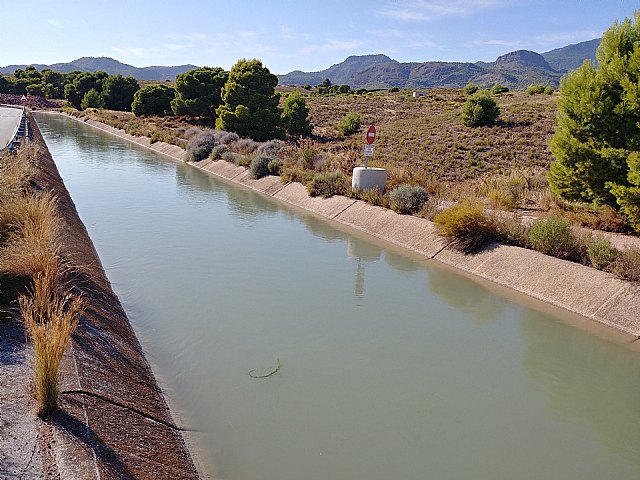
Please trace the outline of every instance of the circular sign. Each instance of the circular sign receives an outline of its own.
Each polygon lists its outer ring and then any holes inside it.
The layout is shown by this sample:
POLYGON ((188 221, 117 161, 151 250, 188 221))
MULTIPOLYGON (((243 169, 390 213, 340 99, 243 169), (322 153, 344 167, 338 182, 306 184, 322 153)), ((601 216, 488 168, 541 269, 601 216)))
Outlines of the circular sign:
POLYGON ((370 145, 374 144, 376 136, 376 130, 375 128, 372 124, 368 129, 366 136, 366 137, 367 144, 371 144, 370 145))

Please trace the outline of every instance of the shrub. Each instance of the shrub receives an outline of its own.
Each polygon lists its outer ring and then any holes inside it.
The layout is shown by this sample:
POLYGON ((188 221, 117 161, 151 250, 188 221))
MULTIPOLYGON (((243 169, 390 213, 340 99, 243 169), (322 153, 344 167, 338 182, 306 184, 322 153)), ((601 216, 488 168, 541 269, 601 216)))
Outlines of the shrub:
POLYGON ((196 135, 189 140, 186 150, 188 161, 197 162, 202 160, 209 156, 212 150, 215 146, 215 138, 211 132, 205 131, 196 135))
POLYGON ((283 125, 286 131, 291 135, 300 135, 307 136, 311 135, 312 130, 312 126, 309 119, 309 111, 305 99, 300 92, 294 92, 286 98, 283 108, 282 119, 283 125))
POLYGON ((500 114, 500 111, 496 103, 487 90, 482 90, 470 96, 464 104, 462 114, 462 121, 464 125, 471 127, 486 126, 490 126, 494 124, 500 114))
POLYGON ((230 151, 227 145, 215 145, 217 146, 213 147, 209 156, 212 160, 217 160, 222 159, 224 154, 230 151))
POLYGON ((535 85, 530 85, 526 90, 526 94, 529 95, 541 94, 545 93, 545 91, 547 87, 543 84, 533 84, 535 85))
POLYGON ((304 184, 306 184, 310 182, 314 176, 313 172, 303 168, 296 163, 285 165, 281 170, 281 180, 283 183, 294 182, 298 182, 304 184))
POLYGON ((400 90, 400 88, 396 86, 395 86, 388 88, 388 92, 392 93, 399 92, 400 90))
POLYGON ((275 158, 268 163, 268 171, 270 175, 278 176, 280 174, 282 166, 282 162, 279 159, 275 158))
POLYGON ((478 90, 478 86, 471 82, 468 82, 463 89, 463 92, 467 95, 471 95, 477 92, 478 90))
POLYGON ((544 94, 548 95, 552 95, 554 92, 555 91, 553 87, 549 86, 546 86, 544 90, 544 94))
POLYGON ((491 91, 492 95, 497 95, 508 92, 509 88, 498 83, 495 83, 492 88, 491 91))
POLYGON ((354 134, 360 131, 362 121, 361 117, 358 113, 353 111, 349 111, 338 124, 337 127, 342 136, 346 137, 354 134))
POLYGON ((393 189, 390 193, 390 206, 396 213, 405 214, 412 214, 417 213, 421 209, 428 199, 428 195, 425 189, 422 187, 404 184, 393 189))
POLYGON ((286 142, 281 140, 275 139, 263 143, 257 148, 257 152, 260 154, 272 156, 276 156, 287 146, 286 142))
POLYGON ((619 251, 613 247, 610 241, 601 235, 596 235, 587 240, 586 247, 587 257, 591 266, 600 270, 606 270, 618 257, 619 251))
POLYGON ((215 129, 214 134, 217 143, 220 144, 228 145, 238 141, 240 138, 238 134, 234 132, 227 132, 216 130, 215 129))
POLYGON ((270 156, 266 155, 257 155, 251 160, 249 169, 252 178, 259 179, 269 175, 269 164, 274 158, 270 156))
POLYGON ((439 234, 447 238, 455 241, 452 245, 452 247, 465 253, 473 253, 490 242, 496 240, 495 228, 492 219, 486 213, 484 208, 481 203, 471 200, 466 200, 461 203, 439 213, 435 216, 433 220, 437 227, 439 234))
POLYGON ((248 138, 241 138, 232 144, 232 149, 240 153, 245 154, 249 154, 253 153, 257 150, 260 145, 260 143, 248 138))
POLYGON ((628 248, 621 251, 617 259, 612 263, 610 268, 613 273, 620 278, 636 282, 640 282, 640 248, 634 247, 636 248, 628 248))
POLYGON ((376 206, 380 206, 388 208, 390 204, 389 199, 389 195, 380 189, 376 187, 373 188, 363 189, 355 192, 355 198, 362 200, 376 206))
POLYGON ((313 176, 313 177, 307 188, 310 196, 322 196, 326 198, 336 195, 344 195, 349 191, 348 177, 340 171, 332 171, 334 172, 319 173, 313 176))
POLYGON ((553 216, 547 219, 537 220, 530 226, 528 238, 533 249, 545 254, 560 258, 569 259, 574 259, 580 255, 576 255, 576 242, 572 230, 570 222, 560 217, 553 216))
POLYGON ((242 155, 234 152, 228 151, 226 152, 225 152, 221 155, 221 159, 227 162, 237 164, 238 166, 240 158, 246 158, 242 155))

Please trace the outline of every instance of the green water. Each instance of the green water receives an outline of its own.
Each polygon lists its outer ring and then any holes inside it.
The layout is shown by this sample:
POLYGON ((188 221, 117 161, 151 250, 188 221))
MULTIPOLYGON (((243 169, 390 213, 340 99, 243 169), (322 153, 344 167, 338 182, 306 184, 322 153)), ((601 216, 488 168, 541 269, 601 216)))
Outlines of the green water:
POLYGON ((640 479, 640 354, 573 326, 553 316, 498 295, 465 277, 398 254, 254 193, 227 184, 69 119, 42 115, 37 120, 111 280, 152 363, 177 408, 185 413, 185 421, 204 431, 198 444, 203 462, 216 478, 235 480, 359 479, 376 480, 405 479, 640 479), (252 379, 247 372, 268 373, 280 360, 282 369, 270 378, 252 379))

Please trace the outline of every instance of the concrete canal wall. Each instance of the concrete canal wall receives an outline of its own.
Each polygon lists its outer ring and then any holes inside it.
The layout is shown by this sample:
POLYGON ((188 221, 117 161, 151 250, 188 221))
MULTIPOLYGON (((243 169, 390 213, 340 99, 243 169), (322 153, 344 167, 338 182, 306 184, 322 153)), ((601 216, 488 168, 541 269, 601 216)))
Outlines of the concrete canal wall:
POLYGON ((72 275, 71 284, 83 293, 87 306, 61 367, 61 409, 41 425, 41 450, 46 451, 44 468, 53 478, 74 479, 195 479, 199 477, 180 430, 176 426, 163 395, 120 303, 112 290, 93 245, 36 124, 32 122, 33 142, 38 147, 38 187, 55 192, 59 202, 59 210, 65 222, 61 240, 64 256, 80 267, 72 275))

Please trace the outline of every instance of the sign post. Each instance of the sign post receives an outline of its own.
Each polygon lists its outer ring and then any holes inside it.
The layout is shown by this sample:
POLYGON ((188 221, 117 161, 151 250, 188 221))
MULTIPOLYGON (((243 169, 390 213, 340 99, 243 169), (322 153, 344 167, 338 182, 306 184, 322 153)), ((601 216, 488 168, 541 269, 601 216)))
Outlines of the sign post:
POLYGON ((373 155, 375 147, 374 143, 376 138, 376 130, 374 125, 370 125, 367 131, 366 138, 366 143, 364 149, 365 165, 365 169, 368 168, 368 161, 373 155))

